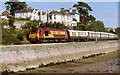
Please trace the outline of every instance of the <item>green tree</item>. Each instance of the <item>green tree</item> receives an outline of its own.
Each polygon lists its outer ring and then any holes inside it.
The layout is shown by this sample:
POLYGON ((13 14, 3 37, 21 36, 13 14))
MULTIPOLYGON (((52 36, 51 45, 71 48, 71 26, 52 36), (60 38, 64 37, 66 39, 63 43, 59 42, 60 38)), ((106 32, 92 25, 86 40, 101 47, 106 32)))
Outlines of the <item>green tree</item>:
POLYGON ((9 27, 11 27, 15 29, 15 28, 14 24, 15 20, 14 16, 9 16, 9 27))
POLYGON ((87 26, 84 24, 77 24, 79 25, 72 27, 76 30, 88 30, 88 26, 87 26))
POLYGON ((4 19, 0 19, 1 26, 3 29, 4 26, 8 26, 9 22, 8 20, 4 19))
POLYGON ((67 29, 67 25, 66 27, 63 23, 57 22, 53 22, 55 23, 44 23, 42 27, 45 28, 49 28, 62 29, 67 29))
POLYGON ((23 26, 20 28, 25 29, 31 29, 33 27, 37 27, 41 25, 38 25, 42 22, 40 21, 33 20, 33 21, 28 22, 23 26))
POLYGON ((91 22, 93 23, 89 26, 89 30, 101 32, 105 31, 104 24, 102 21, 94 21, 96 22, 91 22))
POLYGON ((26 2, 19 2, 19 0, 10 0, 6 2, 5 1, 6 8, 9 12, 10 10, 10 15, 14 15, 16 10, 19 10, 25 8, 23 7, 27 7, 27 6, 26 2))
POLYGON ((119 35, 120 35, 120 27, 118 27, 115 29, 115 33, 119 35))
POLYGON ((85 18, 85 22, 94 22, 96 19, 93 15, 89 15, 85 18))
POLYGON ((92 11, 91 7, 86 3, 82 2, 77 2, 77 4, 74 4, 73 7, 75 7, 78 11, 80 13, 81 21, 84 25, 85 19, 88 15, 90 11, 92 11))

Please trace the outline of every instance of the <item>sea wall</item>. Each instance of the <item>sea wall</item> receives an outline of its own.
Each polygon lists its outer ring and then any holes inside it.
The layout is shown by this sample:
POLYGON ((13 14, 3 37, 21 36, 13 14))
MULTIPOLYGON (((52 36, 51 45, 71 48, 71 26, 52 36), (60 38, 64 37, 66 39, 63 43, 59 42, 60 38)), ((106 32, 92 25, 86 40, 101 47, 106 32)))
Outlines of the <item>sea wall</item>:
POLYGON ((16 72, 19 71, 23 71, 30 68, 36 68, 42 65, 46 65, 52 63, 57 63, 66 62, 68 61, 82 59, 84 57, 89 57, 87 56, 103 53, 101 54, 111 52, 117 50, 118 50, 118 41, 101 41, 99 42, 77 42, 61 43, 56 43, 40 44, 23 45, 12 45, 4 46, 0 46, 1 51, 0 52, 0 71, 8 71, 8 72, 12 71, 16 72))

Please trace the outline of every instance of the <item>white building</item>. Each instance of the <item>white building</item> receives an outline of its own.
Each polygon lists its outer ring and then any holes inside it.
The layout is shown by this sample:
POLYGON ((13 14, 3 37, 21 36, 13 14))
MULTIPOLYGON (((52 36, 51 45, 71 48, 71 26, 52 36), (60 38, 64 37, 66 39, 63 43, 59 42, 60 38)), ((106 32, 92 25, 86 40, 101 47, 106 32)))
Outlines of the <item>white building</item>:
POLYGON ((73 9, 70 8, 68 11, 68 12, 71 16, 71 18, 76 19, 77 22, 80 22, 80 15, 78 11, 79 10, 73 9))
POLYGON ((2 11, 2 15, 0 15, 0 19, 4 19, 8 20, 9 18, 7 17, 11 15, 10 14, 6 9, 3 13, 2 11))
POLYGON ((0 19, 4 19, 8 20, 9 18, 6 17, 8 16, 0 16, 0 19))
POLYGON ((80 18, 79 14, 74 12, 70 12, 69 14, 71 15, 71 18, 76 19, 77 22, 80 22, 80 18))
POLYGON ((33 9, 30 7, 28 8, 24 8, 21 10, 17 10, 15 13, 15 18, 30 18, 30 20, 39 20, 38 10, 37 9, 33 9))
POLYGON ((109 32, 113 31, 114 33, 115 31, 115 29, 113 28, 105 28, 105 30, 107 30, 109 32))
POLYGON ((42 22, 43 23, 47 22, 47 14, 48 13, 41 11, 37 14, 39 14, 39 18, 42 22))
POLYGON ((49 21, 48 22, 54 23, 55 22, 59 22, 65 24, 65 26, 73 26, 71 25, 75 26, 77 23, 77 21, 75 25, 75 21, 73 24, 73 19, 69 16, 71 15, 67 13, 69 12, 61 11, 51 11, 49 14, 49 21))

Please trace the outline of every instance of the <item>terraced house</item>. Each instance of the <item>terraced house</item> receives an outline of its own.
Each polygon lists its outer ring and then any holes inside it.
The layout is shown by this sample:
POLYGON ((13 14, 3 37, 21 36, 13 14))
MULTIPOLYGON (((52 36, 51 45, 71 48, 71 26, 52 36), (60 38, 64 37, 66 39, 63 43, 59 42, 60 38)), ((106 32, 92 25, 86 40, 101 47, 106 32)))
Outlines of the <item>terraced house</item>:
POLYGON ((30 7, 28 8, 24 8, 21 10, 17 10, 15 13, 15 18, 29 18, 31 20, 39 20, 38 10, 37 9, 33 9, 30 7))
POLYGON ((43 11, 41 11, 37 14, 39 14, 39 19, 43 22, 41 23, 46 23, 47 21, 47 13, 43 11))
POLYGON ((65 26, 76 26, 77 24, 77 22, 72 20, 74 19, 70 17, 72 16, 66 11, 61 11, 63 10, 53 11, 55 10, 51 11, 49 14, 48 12, 49 16, 48 15, 49 19, 48 17, 49 22, 54 23, 55 22, 59 22, 65 24, 65 26))

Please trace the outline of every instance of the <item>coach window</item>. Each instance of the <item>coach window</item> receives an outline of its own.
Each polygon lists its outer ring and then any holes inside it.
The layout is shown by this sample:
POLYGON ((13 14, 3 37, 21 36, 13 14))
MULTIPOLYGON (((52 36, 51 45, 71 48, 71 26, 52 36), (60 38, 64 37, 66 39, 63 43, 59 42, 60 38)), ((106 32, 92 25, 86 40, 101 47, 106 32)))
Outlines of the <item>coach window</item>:
POLYGON ((78 32, 78 36, 80 36, 80 32, 78 32))
POLYGON ((48 31, 45 31, 45 36, 48 36, 48 31))
POLYGON ((76 33, 74 32, 71 33, 73 34, 71 35, 76 36, 76 33))

